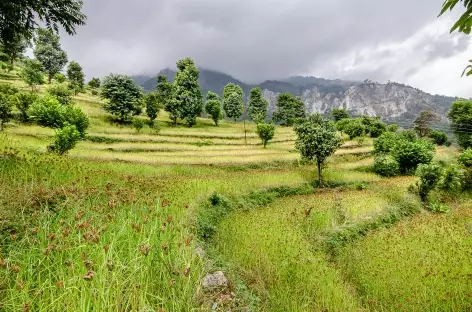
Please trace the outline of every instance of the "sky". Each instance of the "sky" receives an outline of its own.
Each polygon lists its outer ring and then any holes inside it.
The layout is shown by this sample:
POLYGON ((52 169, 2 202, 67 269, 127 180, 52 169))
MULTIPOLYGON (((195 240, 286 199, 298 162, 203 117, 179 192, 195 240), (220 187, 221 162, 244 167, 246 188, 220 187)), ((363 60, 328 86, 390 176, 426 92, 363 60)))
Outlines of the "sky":
POLYGON ((161 69, 175 67, 176 61, 187 56, 193 58, 199 67, 221 71, 248 83, 254 83, 285 78, 294 75, 316 76, 329 79, 370 80, 384 83, 390 80, 411 85, 433 94, 467 97, 472 97, 472 77, 461 78, 462 71, 472 57, 472 36, 448 33, 462 7, 442 17, 437 17, 444 0, 223 0, 84 0, 84 12, 87 16, 87 24, 78 28, 75 36, 62 35, 61 41, 71 60, 78 61, 83 67, 88 78, 95 76, 102 77, 110 73, 139 74, 156 75, 161 69))

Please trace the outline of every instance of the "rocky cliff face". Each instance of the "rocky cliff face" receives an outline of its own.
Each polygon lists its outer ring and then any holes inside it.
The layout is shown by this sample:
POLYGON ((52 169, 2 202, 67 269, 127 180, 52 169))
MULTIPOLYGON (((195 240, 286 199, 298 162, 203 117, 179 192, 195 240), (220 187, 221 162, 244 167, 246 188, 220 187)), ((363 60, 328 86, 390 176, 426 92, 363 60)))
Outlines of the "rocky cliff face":
MULTIPOLYGON (((367 80, 363 82, 338 80, 331 80, 313 77, 291 77, 281 81, 266 81, 258 85, 246 84, 226 74, 210 70, 200 69, 199 82, 204 95, 209 91, 215 92, 221 95, 224 87, 229 82, 241 85, 247 97, 251 88, 257 86, 261 87, 264 96, 269 102, 269 116, 276 110, 277 95, 283 92, 288 92, 301 97, 305 104, 307 113, 317 113, 328 114, 333 108, 345 108, 353 115, 364 115, 378 116, 384 119, 398 118, 413 119, 421 110, 431 110, 444 117, 455 98, 429 94, 409 86, 397 83, 380 84, 367 80)), ((154 77, 141 84, 145 91, 152 91, 156 86, 156 78, 154 77)), ((160 72, 166 76, 172 81, 175 71, 167 69, 160 72)), ((142 81, 141 77, 137 76, 136 81, 142 81)))
MULTIPOLYGON (((414 88, 400 84, 394 83, 382 84, 370 82, 364 82, 353 86, 347 87, 345 91, 337 92, 324 92, 317 86, 312 86, 302 89, 299 95, 305 104, 307 113, 317 113, 328 114, 332 109, 339 108, 343 108, 349 111, 353 115, 363 115, 378 116, 383 119, 400 118, 409 118, 417 114, 423 110, 431 110, 445 117, 445 115, 450 106, 450 104, 456 98, 439 96, 434 96, 414 88)), ((276 108, 276 100, 278 93, 264 88, 263 92, 264 96, 269 102, 269 109, 272 113, 276 108)))

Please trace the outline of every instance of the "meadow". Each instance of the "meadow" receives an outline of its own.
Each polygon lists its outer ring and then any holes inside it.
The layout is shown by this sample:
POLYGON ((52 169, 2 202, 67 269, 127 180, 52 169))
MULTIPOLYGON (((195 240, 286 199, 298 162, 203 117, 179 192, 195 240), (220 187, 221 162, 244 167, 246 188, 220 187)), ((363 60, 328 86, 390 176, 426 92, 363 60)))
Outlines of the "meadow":
MULTIPOLYGON (((87 93, 75 96, 75 101, 92 119, 86 138, 65 156, 56 156, 46 151, 55 131, 30 124, 9 123, 0 136, 0 311, 402 311, 467 311, 472 309, 472 268, 470 260, 472 247, 472 199, 465 193, 449 199, 450 214, 435 214, 425 210, 417 197, 407 190, 416 177, 382 178, 367 170, 373 163, 371 138, 362 143, 347 140, 329 160, 324 175, 329 187, 317 189, 315 165, 301 161, 294 145, 296 137, 292 128, 277 126, 274 139, 264 149, 256 134, 254 124, 224 121, 216 128, 209 119, 199 118, 197 127, 171 126, 167 113, 161 111, 158 118, 159 130, 146 128, 138 133, 132 126, 114 124, 102 108, 100 98, 87 93), (203 289, 202 277, 217 270, 223 271, 230 281, 227 287, 211 290, 203 289)), ((436 160, 452 162, 459 151, 453 146, 436 148, 436 160)), ((24 90, 26 86, 12 75, 3 75, 1 82, 11 83, 24 90)))

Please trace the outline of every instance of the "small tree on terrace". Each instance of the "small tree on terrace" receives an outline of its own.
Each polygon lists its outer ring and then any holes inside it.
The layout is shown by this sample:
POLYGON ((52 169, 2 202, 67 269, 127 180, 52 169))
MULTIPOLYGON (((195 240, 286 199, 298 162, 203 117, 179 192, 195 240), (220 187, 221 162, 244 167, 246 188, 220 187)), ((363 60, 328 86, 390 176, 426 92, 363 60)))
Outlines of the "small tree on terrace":
POLYGON ((146 108, 146 113, 151 123, 152 124, 159 114, 160 108, 158 100, 158 95, 154 92, 150 92, 152 93, 149 93, 144 96, 144 100, 146 108))
POLYGON ((100 87, 101 83, 99 78, 95 78, 95 77, 91 79, 88 83, 89 87, 93 89, 101 88, 100 87))
POLYGON ((334 119, 336 123, 337 122, 340 120, 350 118, 350 116, 346 109, 338 108, 336 108, 331 111, 331 115, 334 119))
POLYGON ((278 110, 273 114, 273 119, 275 122, 279 122, 283 125, 290 126, 292 125, 299 119, 305 118, 305 107, 303 102, 300 98, 293 95, 289 93, 282 93, 277 96, 277 101, 276 105, 278 110))
POLYGON ((196 118, 203 112, 203 99, 198 81, 199 72, 194 63, 190 58, 186 58, 177 62, 178 71, 175 75, 173 91, 174 91, 174 104, 179 107, 179 117, 187 122, 188 126, 191 127, 197 123, 196 118))
POLYGON ((104 110, 115 116, 122 122, 129 122, 132 116, 140 113, 142 104, 141 101, 143 95, 141 90, 134 82, 131 77, 123 75, 118 75, 112 74, 106 77, 105 77, 101 87, 101 98, 108 100, 104 105, 104 110))
POLYGON ((42 63, 44 71, 48 74, 48 81, 50 85, 52 79, 55 74, 61 71, 67 62, 67 55, 65 51, 61 48, 59 35, 54 34, 50 29, 44 29, 40 28, 37 32, 37 37, 35 41, 36 46, 34 52, 35 57, 42 63))
POLYGON ((248 105, 248 115, 255 123, 259 123, 264 121, 266 117, 267 113, 268 102, 263 96, 262 91, 260 87, 255 87, 250 92, 250 99, 248 105))
POLYGON ((422 111, 419 116, 415 119, 414 124, 414 129, 421 138, 429 136, 431 129, 430 127, 432 122, 436 122, 439 121, 439 117, 437 115, 430 111, 422 111))
POLYGON ((215 124, 215 126, 218 126, 218 121, 222 119, 223 117, 222 111, 221 108, 221 102, 220 98, 217 94, 210 91, 209 91, 206 97, 205 111, 211 117, 215 124))
POLYGON ((296 143, 296 147, 300 153, 303 160, 316 161, 318 170, 318 177, 319 185, 323 186, 322 172, 322 168, 327 158, 334 154, 334 153, 341 145, 341 141, 336 134, 336 129, 334 125, 331 121, 322 118, 321 115, 314 115, 309 117, 306 121, 295 126, 295 131, 298 137, 296 143))
POLYGON ((263 147, 266 148, 267 143, 274 137, 275 133, 275 126, 271 124, 267 123, 258 123, 257 126, 256 131, 263 144, 263 147))
POLYGON ((76 61, 71 61, 68 66, 67 71, 67 76, 69 80, 70 84, 70 86, 74 91, 75 95, 76 94, 83 91, 84 87, 84 74, 82 68, 79 63, 75 62, 76 61))
POLYGON ((227 117, 234 120, 234 121, 238 120, 242 116, 244 108, 243 98, 244 96, 242 88, 238 85, 232 83, 228 83, 224 88, 223 95, 223 108, 227 117))
POLYGON ((42 70, 42 64, 38 61, 34 59, 33 60, 29 59, 25 60, 25 61, 20 75, 24 82, 30 86, 32 90, 33 91, 37 85, 42 85, 44 82, 44 76, 42 70))
POLYGON ((177 120, 180 114, 180 103, 173 100, 173 85, 169 81, 165 75, 161 75, 157 77, 157 84, 156 93, 158 97, 159 102, 169 114, 169 117, 172 121, 175 126, 177 124, 177 120))

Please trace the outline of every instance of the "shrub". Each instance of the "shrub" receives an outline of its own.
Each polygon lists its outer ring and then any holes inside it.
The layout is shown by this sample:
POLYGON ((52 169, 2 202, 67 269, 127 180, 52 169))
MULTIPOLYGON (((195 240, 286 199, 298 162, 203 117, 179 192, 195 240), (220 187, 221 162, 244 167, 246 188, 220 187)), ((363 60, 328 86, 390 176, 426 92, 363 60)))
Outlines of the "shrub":
POLYGON ((62 107, 62 114, 64 122, 75 126, 77 131, 81 134, 81 138, 85 138, 86 130, 89 126, 90 122, 88 117, 79 107, 71 106, 64 106, 66 107, 62 107))
POLYGON ((56 128, 61 128, 64 123, 62 112, 62 108, 60 103, 54 96, 48 95, 38 99, 32 104, 28 110, 28 114, 31 121, 35 122, 40 125, 45 127, 56 128))
POLYGON ((65 82, 67 79, 65 75, 61 73, 56 73, 54 76, 54 80, 59 83, 61 84, 65 82))
POLYGON ((399 130, 399 126, 395 124, 392 124, 388 126, 387 129, 388 132, 394 132, 394 133, 398 131, 399 130))
POLYGON ((468 148, 470 149, 466 149, 459 157, 458 160, 460 164, 467 168, 471 168, 472 166, 472 148, 468 148))
POLYGON ((401 132, 400 132, 399 136, 404 139, 408 141, 409 141, 413 142, 418 140, 418 137, 415 131, 413 130, 405 130, 401 132))
POLYGON ((0 130, 3 130, 3 125, 9 121, 13 116, 12 112, 13 104, 13 97, 5 94, 0 94, 0 130))
POLYGON ((17 108, 20 112, 21 121, 24 122, 28 122, 29 119, 28 112, 29 107, 38 99, 38 95, 34 93, 20 93, 16 95, 17 100, 15 104, 17 108))
POLYGON ((442 172, 442 168, 437 164, 434 163, 430 164, 420 164, 415 174, 419 177, 419 181, 417 183, 418 193, 422 201, 426 202, 429 194, 439 183, 442 172))
POLYGON ((369 132, 371 137, 373 138, 377 138, 378 137, 387 131, 387 127, 385 123, 380 120, 376 119, 375 119, 371 121, 369 126, 368 127, 368 132, 369 132))
POLYGON ((72 104, 73 100, 72 101, 73 92, 69 89, 67 85, 63 84, 57 84, 51 86, 47 88, 46 92, 50 95, 54 97, 58 100, 60 104, 65 105, 67 105, 72 104))
POLYGON ((440 146, 441 146, 445 145, 448 141, 448 137, 447 137, 446 133, 445 133, 441 131, 432 131, 429 136, 433 141, 436 144, 440 146))
POLYGON ((343 131, 349 136, 351 140, 357 137, 365 136, 367 132, 367 127, 363 124, 361 119, 349 119, 349 121, 345 126, 344 124, 344 129, 343 131))
POLYGON ((135 129, 136 129, 138 133, 141 131, 144 126, 145 122, 143 119, 139 118, 134 118, 133 121, 133 125, 135 129))
POLYGON ((258 123, 260 124, 257 124, 257 128, 256 131, 263 144, 264 148, 265 148, 268 142, 269 141, 274 137, 275 133, 275 126, 271 124, 262 123, 258 123))
POLYGON ((80 140, 81 136, 77 128, 73 125, 69 125, 67 122, 62 129, 57 130, 54 139, 54 143, 49 148, 49 150, 54 152, 59 155, 63 155, 76 146, 76 145, 80 140))
POLYGON ((389 153, 391 151, 398 140, 399 139, 398 135, 392 132, 385 132, 380 136, 376 139, 374 141, 374 154, 378 155, 383 154, 389 153))
POLYGON ((461 191, 464 178, 464 172, 458 165, 452 164, 446 167, 439 181, 438 188, 443 191, 449 193, 456 193, 461 191))
POLYGON ((433 160, 434 154, 435 149, 433 143, 422 140, 412 141, 404 139, 400 139, 395 143, 393 148, 390 153, 393 157, 398 163, 401 173, 406 174, 416 169, 419 164, 428 164, 433 160))
POLYGON ((19 89, 15 87, 10 84, 1 84, 0 82, 0 94, 11 96, 13 96, 19 93, 19 89))
POLYGON ((388 155, 379 155, 375 160, 373 168, 374 172, 382 176, 386 177, 390 177, 398 175, 400 172, 398 162, 392 157, 388 155))
POLYGON ((450 212, 450 210, 448 206, 436 200, 437 201, 432 201, 432 202, 428 204, 427 208, 432 211, 436 213, 446 213, 450 212))
POLYGON ((100 95, 99 94, 98 90, 94 89, 91 91, 92 96, 93 95, 96 96, 100 95))

